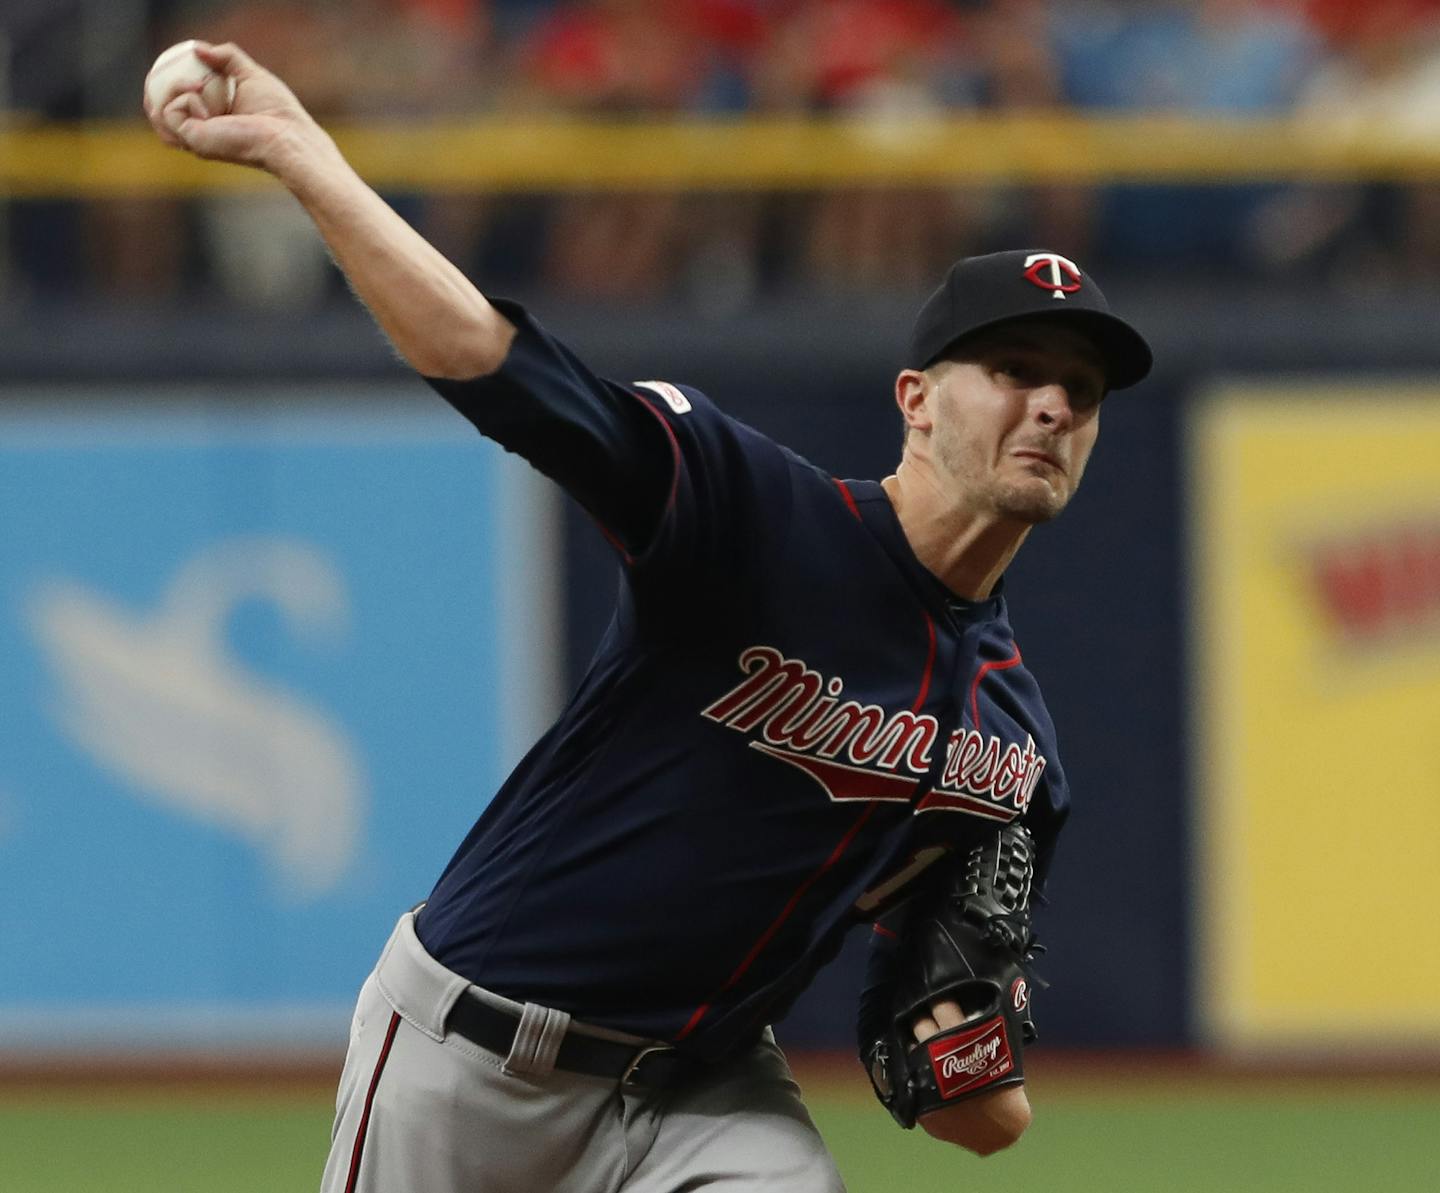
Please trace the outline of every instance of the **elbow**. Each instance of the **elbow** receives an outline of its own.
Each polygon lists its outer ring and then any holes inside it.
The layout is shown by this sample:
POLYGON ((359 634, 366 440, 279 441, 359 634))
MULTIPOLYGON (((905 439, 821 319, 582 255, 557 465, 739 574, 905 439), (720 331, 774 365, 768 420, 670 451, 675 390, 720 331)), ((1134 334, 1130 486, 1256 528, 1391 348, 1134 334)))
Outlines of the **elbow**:
POLYGON ((484 317, 456 324, 444 332, 432 331, 423 341, 409 344, 396 343, 396 347, 411 366, 423 376, 441 380, 468 381, 494 373, 504 364, 517 332, 513 324, 491 309, 484 317))
POLYGON ((448 350, 431 348, 423 353, 401 351, 401 355, 414 370, 424 377, 447 381, 462 382, 476 380, 494 373, 505 363, 505 353, 489 351, 468 343, 458 343, 448 350))

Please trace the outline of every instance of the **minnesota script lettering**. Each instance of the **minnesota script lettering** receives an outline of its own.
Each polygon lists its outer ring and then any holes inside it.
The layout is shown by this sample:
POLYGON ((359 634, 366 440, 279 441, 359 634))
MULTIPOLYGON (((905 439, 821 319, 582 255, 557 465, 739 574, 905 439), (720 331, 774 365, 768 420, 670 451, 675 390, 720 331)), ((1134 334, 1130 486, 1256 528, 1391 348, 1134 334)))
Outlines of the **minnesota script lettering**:
POLYGON ((1023 745, 965 727, 957 728, 946 741, 944 763, 934 787, 924 788, 941 728, 935 716, 906 710, 888 712, 881 706, 844 698, 844 679, 824 676, 799 659, 789 659, 771 646, 753 646, 740 653, 738 664, 745 678, 701 712, 703 716, 740 733, 755 735, 749 746, 810 774, 833 800, 915 800, 917 812, 940 810, 962 811, 1001 821, 1012 820, 1026 810, 1047 763, 1028 734, 1023 745))

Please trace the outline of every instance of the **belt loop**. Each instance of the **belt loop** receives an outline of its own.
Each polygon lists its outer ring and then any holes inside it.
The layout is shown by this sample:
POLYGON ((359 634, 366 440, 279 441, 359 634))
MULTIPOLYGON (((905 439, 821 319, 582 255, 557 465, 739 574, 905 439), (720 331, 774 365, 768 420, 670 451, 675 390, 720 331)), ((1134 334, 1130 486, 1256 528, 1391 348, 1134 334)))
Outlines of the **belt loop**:
POLYGON ((657 1044, 639 1048, 619 1077, 619 1086, 624 1087, 628 1086, 637 1075, 639 1069, 644 1061, 650 1056, 660 1054, 673 1054, 675 1050, 672 1044, 657 1044))
POLYGON ((503 1066, 505 1072, 512 1075, 529 1074, 544 1076, 553 1070, 560 1045, 570 1025, 571 1016, 566 1012, 526 1002, 524 1006, 511 1048, 503 1066))

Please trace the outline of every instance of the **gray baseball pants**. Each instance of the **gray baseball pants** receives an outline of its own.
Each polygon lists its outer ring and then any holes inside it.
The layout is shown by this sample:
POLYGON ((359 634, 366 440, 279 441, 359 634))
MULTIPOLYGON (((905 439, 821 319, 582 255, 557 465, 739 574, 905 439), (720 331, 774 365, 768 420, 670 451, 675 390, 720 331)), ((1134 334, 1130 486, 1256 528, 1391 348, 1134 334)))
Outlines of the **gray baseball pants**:
POLYGON ((629 1041, 627 1037, 572 1023, 565 1013, 507 1000, 471 985, 427 955, 414 933, 413 913, 405 913, 359 995, 337 1101, 337 1113, 321 1193, 671 1193, 706 1190, 843 1193, 844 1185, 808 1113, 785 1059, 769 1034, 749 1052, 674 1090, 648 1090, 553 1068, 553 1055, 566 1030, 629 1041), (521 1017, 521 1025, 509 1057, 495 1054, 444 1028, 454 1001, 466 990, 521 1017))

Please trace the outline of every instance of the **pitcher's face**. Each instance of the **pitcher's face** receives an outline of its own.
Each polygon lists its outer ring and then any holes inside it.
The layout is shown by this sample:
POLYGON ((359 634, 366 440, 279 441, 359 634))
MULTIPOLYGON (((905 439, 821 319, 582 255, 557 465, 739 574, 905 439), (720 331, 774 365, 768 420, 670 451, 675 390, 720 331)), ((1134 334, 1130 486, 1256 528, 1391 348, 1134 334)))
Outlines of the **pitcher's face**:
POLYGON ((1087 339, 1067 327, 1036 322, 981 333, 960 347, 954 356, 932 367, 932 453, 941 482, 953 485, 957 501, 966 507, 1032 524, 1047 521, 1059 515, 1077 488, 1098 434, 1099 408, 1106 391, 1102 363, 1087 339))

